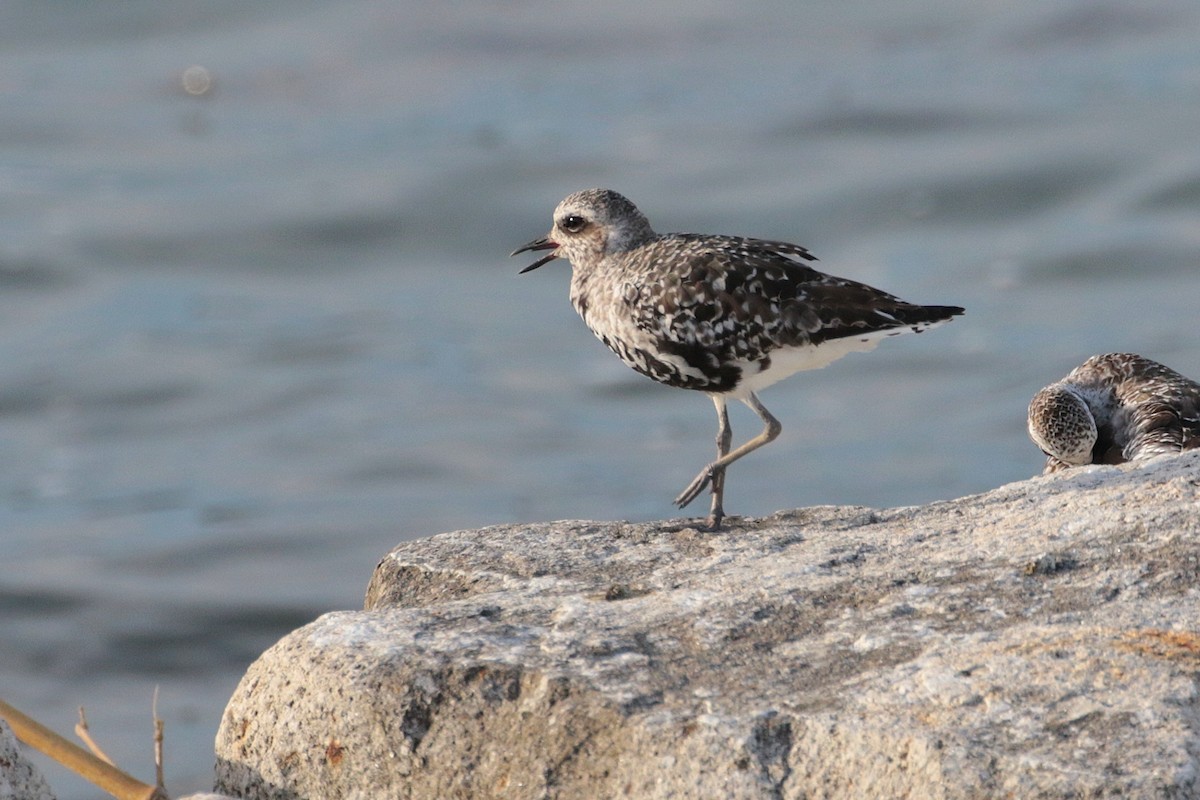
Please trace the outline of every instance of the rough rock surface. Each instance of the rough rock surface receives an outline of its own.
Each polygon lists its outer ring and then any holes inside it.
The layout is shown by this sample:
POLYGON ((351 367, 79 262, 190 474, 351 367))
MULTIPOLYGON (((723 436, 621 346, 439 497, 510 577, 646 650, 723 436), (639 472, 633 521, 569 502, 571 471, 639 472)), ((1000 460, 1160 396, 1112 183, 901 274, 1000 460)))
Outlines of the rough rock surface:
POLYGON ((54 795, 39 771, 24 755, 8 723, 0 718, 0 800, 54 800, 54 795))
POLYGON ((899 798, 1200 797, 1200 452, 1135 465, 1088 467, 1006 486, 986 494, 913 508, 817 507, 730 522, 730 530, 706 534, 679 521, 655 524, 560 522, 454 532, 400 545, 383 559, 370 582, 365 611, 330 613, 284 638, 251 666, 226 710, 217 742, 217 789, 246 797, 299 798, 899 798))

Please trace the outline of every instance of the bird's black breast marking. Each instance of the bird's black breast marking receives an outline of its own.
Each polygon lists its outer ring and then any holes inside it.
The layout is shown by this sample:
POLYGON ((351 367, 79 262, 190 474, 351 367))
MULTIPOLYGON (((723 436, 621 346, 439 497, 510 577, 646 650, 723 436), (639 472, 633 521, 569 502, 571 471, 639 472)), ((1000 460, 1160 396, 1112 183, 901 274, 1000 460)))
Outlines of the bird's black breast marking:
POLYGON ((629 345, 625 341, 602 335, 598 335, 602 342, 628 365, 636 371, 658 382, 671 387, 716 392, 730 391, 739 384, 742 372, 740 368, 733 364, 718 362, 711 353, 703 347, 665 340, 658 341, 655 351, 629 345), (675 364, 660 357, 664 355, 674 356, 686 362, 698 375, 683 371, 675 364))

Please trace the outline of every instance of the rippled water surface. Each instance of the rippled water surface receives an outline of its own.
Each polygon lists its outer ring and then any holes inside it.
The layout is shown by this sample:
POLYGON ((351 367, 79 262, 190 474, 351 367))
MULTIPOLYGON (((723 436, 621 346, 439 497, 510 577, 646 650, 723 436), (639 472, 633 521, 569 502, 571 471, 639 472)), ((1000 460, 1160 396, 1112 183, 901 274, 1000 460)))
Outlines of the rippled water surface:
MULTIPOLYGON (((1195 308, 1200 292, 1200 6, 1178 2, 853 3, 616 3, 597 9, 536 1, 520 3, 243 3, 7 4, 0 8, 0 291, 0 684, 4 698, 64 732, 84 703, 95 734, 131 772, 151 776, 149 705, 155 685, 167 730, 169 790, 178 794, 210 785, 212 741, 222 708, 248 663, 281 635, 328 610, 358 607, 373 565, 395 542, 460 527, 550 518, 657 519, 675 514, 669 501, 711 455, 716 420, 705 396, 661 388, 627 370, 588 333, 568 305, 565 262, 520 277, 508 251, 547 230, 556 201, 577 188, 608 185, 633 198, 659 230, 696 230, 788 239, 811 247, 827 270, 877 285, 916 302, 963 304, 968 315, 928 335, 903 338, 768 389, 763 399, 785 425, 782 439, 732 469, 726 507, 737 515, 815 504, 909 505, 982 491, 1038 472, 1041 459, 1022 430, 1031 394, 1095 352, 1134 351, 1200 377, 1195 308)), ((56 768, 46 770, 64 799, 98 795, 56 768)), ((754 417, 736 408, 735 437, 757 432, 754 417)))

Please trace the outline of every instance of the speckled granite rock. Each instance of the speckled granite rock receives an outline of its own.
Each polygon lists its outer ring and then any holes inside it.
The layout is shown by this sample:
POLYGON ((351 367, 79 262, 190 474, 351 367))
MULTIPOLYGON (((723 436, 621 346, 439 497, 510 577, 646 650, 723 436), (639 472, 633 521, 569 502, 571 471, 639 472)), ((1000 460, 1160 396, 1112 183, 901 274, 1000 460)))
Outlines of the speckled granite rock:
POLYGON ((730 530, 710 535, 677 522, 654 524, 563 522, 455 532, 401 545, 383 559, 370 583, 365 611, 329 614, 286 637, 252 665, 226 710, 217 742, 217 789, 246 797, 329 798, 793 798, 1194 797, 1200 788, 1200 452, 1134 466, 1092 467, 1010 485, 982 495, 922 507, 881 510, 821 506, 753 520, 732 520, 730 530))
POLYGON ((50 789, 40 772, 24 755, 8 723, 0 718, 0 800, 54 800, 55 796, 50 789))

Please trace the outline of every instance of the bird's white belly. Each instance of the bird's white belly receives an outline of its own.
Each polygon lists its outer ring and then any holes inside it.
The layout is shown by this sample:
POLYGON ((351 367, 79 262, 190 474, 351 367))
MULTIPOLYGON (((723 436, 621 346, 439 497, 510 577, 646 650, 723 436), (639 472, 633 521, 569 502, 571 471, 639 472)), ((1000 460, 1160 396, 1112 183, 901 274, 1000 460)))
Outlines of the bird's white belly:
POLYGON ((882 336, 870 337, 849 337, 827 341, 818 346, 809 346, 780 348, 771 353, 769 366, 760 372, 757 364, 750 363, 744 364, 742 379, 735 389, 726 394, 731 398, 742 399, 798 372, 822 368, 852 352, 867 352, 874 349, 882 336))

